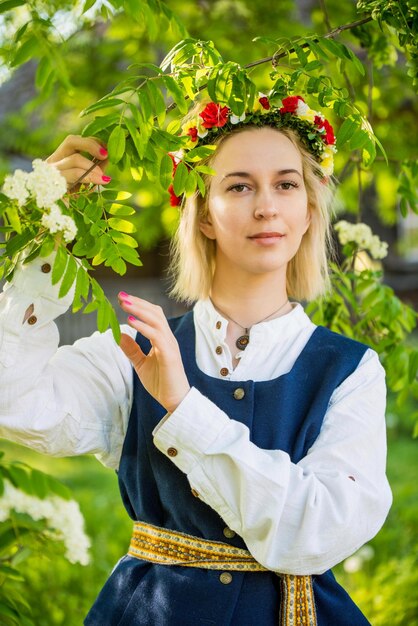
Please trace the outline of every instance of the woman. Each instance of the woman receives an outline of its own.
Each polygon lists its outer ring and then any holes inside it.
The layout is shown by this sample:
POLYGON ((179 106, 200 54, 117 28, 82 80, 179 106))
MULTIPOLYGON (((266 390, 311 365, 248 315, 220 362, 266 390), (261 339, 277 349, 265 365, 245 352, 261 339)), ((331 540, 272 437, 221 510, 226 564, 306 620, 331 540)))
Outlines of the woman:
MULTIPOLYGON (((216 141, 217 148, 209 163, 216 173, 207 177, 207 196, 187 199, 183 209, 174 252, 175 295, 187 301, 198 300, 192 312, 168 322, 161 308, 121 291, 118 302, 128 317, 119 349, 109 333, 95 335, 58 349, 53 320, 69 303, 56 298, 57 288, 49 286, 49 260, 37 260, 19 270, 0 303, 3 334, 1 349, 1 434, 48 453, 62 455, 96 453, 106 465, 117 469, 124 506, 136 522, 129 552, 117 565, 85 620, 85 625, 242 626, 285 624, 360 626, 369 623, 328 570, 377 534, 392 502, 385 474, 384 373, 376 354, 365 346, 315 326, 290 297, 312 299, 327 287, 326 254, 329 189, 325 175, 325 146, 332 129, 325 121, 293 120, 295 102, 285 98, 282 108, 238 119, 214 102, 215 123, 208 121, 208 104, 194 126, 186 125, 191 145, 216 141), (14 364, 19 363, 18 381, 14 364)), ((106 160, 106 150, 93 138, 70 137, 50 158, 71 184, 90 168, 91 161, 78 153, 82 151, 106 160)), ((99 165, 86 178, 96 184, 107 182, 99 165)))

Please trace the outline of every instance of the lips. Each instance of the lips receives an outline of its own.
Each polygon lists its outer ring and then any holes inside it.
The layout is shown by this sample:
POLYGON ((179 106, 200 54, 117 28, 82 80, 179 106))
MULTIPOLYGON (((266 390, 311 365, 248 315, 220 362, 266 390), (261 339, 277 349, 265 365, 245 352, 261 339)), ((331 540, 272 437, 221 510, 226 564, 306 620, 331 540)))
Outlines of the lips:
POLYGON ((248 238, 253 239, 265 239, 276 238, 280 238, 284 236, 284 234, 277 232, 261 232, 253 235, 248 238))

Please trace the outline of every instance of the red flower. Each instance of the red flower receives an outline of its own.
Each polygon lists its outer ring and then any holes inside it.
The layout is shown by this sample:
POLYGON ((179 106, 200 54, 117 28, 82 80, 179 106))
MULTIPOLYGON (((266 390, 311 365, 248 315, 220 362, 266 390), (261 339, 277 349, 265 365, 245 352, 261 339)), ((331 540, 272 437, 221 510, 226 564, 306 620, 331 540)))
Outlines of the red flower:
POLYGON ((186 132, 186 134, 190 136, 192 141, 195 142, 197 141, 198 137, 198 131, 197 127, 190 127, 186 132))
POLYGON ((280 109, 280 113, 284 114, 288 112, 292 113, 292 114, 296 112, 297 107, 300 99, 304 103, 304 99, 300 96, 288 96, 282 100, 282 105, 283 105, 280 109))
POLYGON ((221 107, 221 105, 211 102, 206 105, 203 111, 199 115, 203 121, 203 128, 209 129, 215 127, 223 127, 227 122, 230 109, 227 106, 221 107))
POLYGON ((173 178, 177 168, 179 162, 180 162, 179 158, 174 155, 173 153, 169 152, 168 151, 168 156, 171 158, 173 166, 173 178))
POLYGON ((269 110, 270 108, 270 104, 268 98, 269 97, 263 96, 259 98, 259 102, 261 105, 265 110, 269 110))
POLYGON ((333 128, 329 122, 325 119, 323 119, 319 116, 315 116, 314 121, 315 125, 320 129, 325 129, 325 143, 329 145, 335 144, 335 137, 334 133, 333 128))
POLYGON ((178 206, 181 204, 181 197, 177 196, 174 192, 173 184, 171 184, 168 189, 168 191, 170 195, 170 205, 173 206, 173 207, 178 206))

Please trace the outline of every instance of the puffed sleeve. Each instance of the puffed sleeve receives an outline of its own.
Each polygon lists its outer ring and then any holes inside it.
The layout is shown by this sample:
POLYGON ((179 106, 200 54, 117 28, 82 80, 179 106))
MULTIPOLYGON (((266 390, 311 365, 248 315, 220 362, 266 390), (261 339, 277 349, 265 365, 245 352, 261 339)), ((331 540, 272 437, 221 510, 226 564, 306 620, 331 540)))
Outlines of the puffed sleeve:
POLYGON ((248 427, 231 419, 211 401, 193 388, 176 410, 154 431, 154 444, 187 475, 190 485, 208 505, 218 512, 228 526, 240 535, 256 560, 272 571, 296 574, 320 574, 344 559, 373 537, 382 526, 391 504, 391 493, 385 473, 386 455, 385 406, 386 393, 384 371, 375 352, 368 350, 357 368, 334 392, 319 435, 305 457, 297 464, 293 464, 285 451, 261 449, 250 441, 248 427), (167 450, 174 447, 178 451, 176 456, 169 456, 167 450))
MULTIPOLYGON (((54 319, 68 308, 72 300, 72 292, 63 298, 58 298, 59 285, 51 286, 51 272, 54 256, 36 260, 17 269, 12 282, 6 285, 0 297, 0 436, 33 448, 44 453, 61 456, 95 453, 105 465, 117 468, 132 400, 133 377, 130 363, 115 342, 111 333, 96 333, 69 346, 58 347, 59 335, 54 319)), ((122 330, 132 335, 133 331, 127 326, 122 330)))

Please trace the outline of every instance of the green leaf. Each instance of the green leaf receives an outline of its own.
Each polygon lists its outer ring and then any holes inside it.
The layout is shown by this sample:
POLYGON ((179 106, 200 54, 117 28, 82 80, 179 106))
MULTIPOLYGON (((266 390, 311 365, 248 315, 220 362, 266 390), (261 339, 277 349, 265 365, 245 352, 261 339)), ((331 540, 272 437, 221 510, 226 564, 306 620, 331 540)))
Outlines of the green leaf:
POLYGON ((176 172, 173 179, 173 183, 174 193, 179 197, 185 190, 188 174, 188 170, 186 165, 182 162, 180 162, 177 167, 176 172))
POLYGON ((62 281, 60 286, 59 295, 60 298, 64 297, 68 293, 72 286, 76 278, 77 272, 78 267, 74 257, 69 255, 65 273, 62 281))
POLYGON ((15 464, 7 466, 7 472, 10 479, 13 485, 17 488, 29 494, 33 495, 33 489, 31 481, 27 471, 21 467, 15 464))
POLYGON ((293 42, 293 47, 300 63, 302 67, 305 67, 306 63, 307 63, 308 55, 302 47, 295 42, 293 42))
POLYGON ((162 158, 160 164, 159 178, 161 185, 163 189, 167 189, 172 182, 173 176, 173 163, 171 157, 166 153, 162 158))
POLYGON ((66 500, 71 500, 71 493, 69 489, 62 483, 50 475, 46 475, 47 477, 48 484, 50 491, 51 491, 58 496, 66 500))
POLYGON ((54 71, 49 59, 47 56, 43 56, 40 61, 36 72, 35 83, 36 87, 40 90, 44 88, 48 80, 53 72, 54 71))
POLYGON ((106 299, 102 301, 98 302, 97 319, 97 327, 100 332, 105 332, 109 326, 110 318, 110 306, 106 299))
POLYGON ((340 59, 345 60, 347 56, 344 49, 346 47, 341 44, 330 38, 321 38, 321 45, 333 55, 340 59))
POLYGON ((116 126, 113 130, 110 135, 108 140, 108 144, 109 158, 112 163, 118 163, 123 156, 125 151, 126 141, 125 130, 120 126, 116 126))
POLYGON ((157 117, 158 125, 162 126, 165 120, 166 114, 166 108, 165 101, 163 95, 160 90, 156 85, 154 80, 150 79, 147 83, 147 87, 150 100, 152 104, 157 117))
POLYGON ((19 582, 23 582, 26 580, 18 570, 7 565, 1 564, 0 562, 0 576, 4 576, 12 580, 19 582))
POLYGON ((134 224, 131 222, 117 218, 109 218, 108 223, 110 227, 118 231, 127 233, 131 233, 136 232, 136 228, 134 224))
POLYGON ((120 119, 120 113, 109 113, 111 114, 96 117, 95 119, 84 127, 81 133, 83 137, 94 136, 104 129, 109 129, 113 126, 118 124, 120 119))
POLYGON ((117 344, 121 343, 120 342, 121 332, 120 325, 113 307, 110 308, 109 317, 109 321, 113 336, 117 344))
POLYGON ((25 5, 27 3, 26 0, 3 0, 0 4, 0 13, 3 13, 12 9, 16 7, 25 5))
MULTIPOLYGON (((15 624, 19 625, 20 615, 11 605, 6 605, 4 602, 0 601, 0 615, 3 615, 12 619, 15 624)), ((1 11, 1 6, 0 8, 0 13, 1 11)))
POLYGON ((42 472, 32 468, 31 477, 34 492, 37 497, 44 499, 49 491, 48 479, 46 474, 42 472))
POLYGON ((358 123, 351 118, 347 118, 343 123, 340 128, 337 134, 337 145, 339 149, 350 139, 358 127, 358 123))
POLYGON ((120 257, 117 257, 110 260, 108 259, 105 264, 106 266, 110 266, 111 267, 113 271, 122 276, 126 273, 126 269, 127 269, 125 261, 120 257))
POLYGON ((138 247, 138 243, 136 239, 127 234, 114 230, 110 230, 109 233, 113 240, 118 243, 123 243, 132 248, 136 248, 138 247))
MULTIPOLYGON (((19 47, 10 64, 12 67, 16 67, 26 62, 38 54, 40 50, 39 46, 39 42, 37 38, 33 36, 34 37, 29 38, 19 47)), ((0 7, 0 14, 1 12, 1 4, 0 7)))
POLYGON ((67 263, 68 259, 68 255, 66 250, 64 247, 60 246, 57 251, 57 253, 54 262, 51 278, 52 284, 55 285, 62 277, 64 273, 67 263))
POLYGON ((318 60, 312 60, 305 65, 304 69, 309 72, 312 71, 319 69, 323 66, 322 62, 318 60))
POLYGON ((412 384, 416 379, 418 371, 418 350, 414 350, 410 352, 409 356, 409 360, 408 379, 410 384, 412 384))
POLYGON ((77 271, 77 276, 76 280, 75 291, 72 310, 75 312, 79 310, 83 306, 82 299, 87 300, 90 286, 88 275, 86 271, 83 267, 79 267, 77 271))
POLYGON ((85 2, 82 10, 82 14, 83 14, 88 11, 91 7, 93 7, 96 2, 96 0, 85 0, 85 2))
POLYGON ((89 106, 80 113, 82 117, 92 113, 99 110, 106 108, 110 108, 121 105, 121 104, 125 104, 125 101, 119 98, 109 97, 111 96, 106 96, 106 97, 89 106))
POLYGON ((194 168, 196 172, 197 172, 209 175, 216 175, 216 170, 208 166, 204 165, 198 165, 194 168))
POLYGON ((186 197, 188 197, 194 194, 196 190, 197 186, 197 173, 192 170, 188 172, 188 176, 186 181, 185 192, 186 197))
POLYGON ((166 75, 164 75, 163 79, 168 91, 171 95, 181 114, 186 114, 188 110, 188 106, 186 101, 181 87, 173 77, 166 75))
POLYGON ((121 256, 125 260, 132 265, 138 266, 142 266, 142 262, 139 258, 137 250, 136 250, 129 246, 120 242, 118 245, 118 251, 121 256))
POLYGON ((113 203, 110 207, 106 209, 107 213, 118 216, 131 216, 135 214, 136 213, 135 209, 129 206, 124 205, 115 203, 113 203))
POLYGON ((6 245, 6 252, 9 256, 13 256, 19 251, 23 249, 33 238, 33 230, 28 228, 17 234, 10 239, 8 241, 6 245))
POLYGON ((142 139, 142 135, 138 130, 134 122, 131 118, 125 117, 124 122, 128 130, 130 136, 135 146, 137 152, 140 159, 143 159, 145 151, 146 141, 144 142, 142 139))

